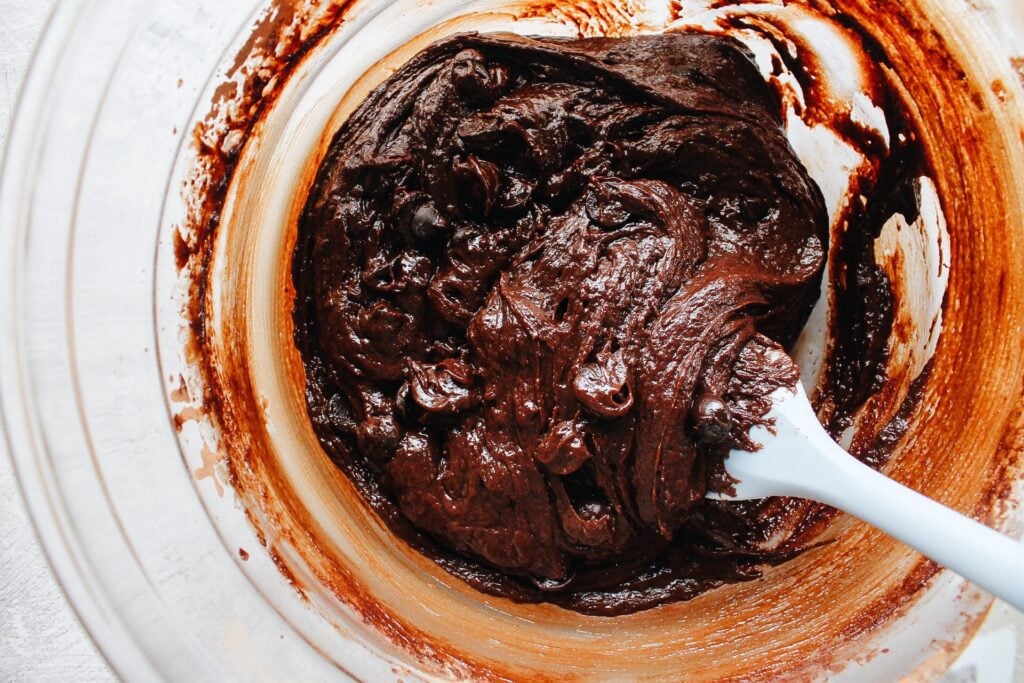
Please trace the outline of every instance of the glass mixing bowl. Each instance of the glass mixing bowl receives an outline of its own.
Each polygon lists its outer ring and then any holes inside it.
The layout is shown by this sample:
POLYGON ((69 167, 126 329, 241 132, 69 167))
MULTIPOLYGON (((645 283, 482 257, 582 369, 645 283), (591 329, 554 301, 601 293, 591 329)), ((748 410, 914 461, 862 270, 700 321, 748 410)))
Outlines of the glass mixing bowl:
MULTIPOLYGON (((0 189, 0 247, 4 262, 0 284, 0 386, 5 423, 23 493, 49 558, 82 621, 118 673, 128 680, 307 680, 333 678, 372 680, 431 676, 416 657, 382 636, 355 613, 314 594, 301 599, 217 470, 216 460, 202 449, 203 433, 176 430, 174 400, 187 361, 182 359, 173 234, 186 209, 180 193, 188 174, 194 125, 205 117, 221 83, 237 68, 233 58, 258 34, 267 7, 257 0, 216 3, 188 0, 147 3, 114 0, 100 3, 62 3, 53 14, 34 59, 14 122, 0 189)), ((987 609, 990 600, 948 572, 940 572, 899 616, 836 657, 834 676, 886 680, 916 671, 927 677, 942 669, 987 609)), ((341 69, 354 78, 408 37, 465 12, 473 3, 457 0, 417 4, 382 1, 360 3, 341 42, 318 58, 313 76, 341 69), (382 26, 389 9, 398 19, 382 26)), ((1002 68, 1013 97, 1021 97, 1011 57, 1024 52, 1024 11, 1017 3, 937 2, 947 20, 978 39, 978 56, 1002 68)), ((1020 481, 1003 493, 1002 529, 1019 532, 1020 481)), ((1024 330, 1024 311, 1014 307, 1004 312, 1024 330)), ((287 3, 270 3, 272 15, 287 3)))

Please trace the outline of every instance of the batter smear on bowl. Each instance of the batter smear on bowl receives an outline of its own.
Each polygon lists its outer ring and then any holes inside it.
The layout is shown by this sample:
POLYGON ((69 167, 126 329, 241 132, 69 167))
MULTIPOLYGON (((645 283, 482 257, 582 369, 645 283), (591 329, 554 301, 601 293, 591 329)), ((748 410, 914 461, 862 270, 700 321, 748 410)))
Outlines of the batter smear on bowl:
POLYGON ((829 233, 823 196, 793 152, 782 128, 779 97, 760 75, 748 50, 735 40, 696 33, 612 39, 561 40, 479 35, 456 36, 426 48, 372 93, 337 133, 323 162, 302 215, 294 262, 296 340, 306 365, 308 415, 325 450, 395 531, 448 570, 487 592, 599 614, 630 612, 759 575, 759 567, 790 556, 768 545, 756 505, 705 501, 706 491, 727 485, 720 462, 768 410, 767 394, 798 381, 794 366, 771 361, 771 350, 793 344, 819 294, 829 233))

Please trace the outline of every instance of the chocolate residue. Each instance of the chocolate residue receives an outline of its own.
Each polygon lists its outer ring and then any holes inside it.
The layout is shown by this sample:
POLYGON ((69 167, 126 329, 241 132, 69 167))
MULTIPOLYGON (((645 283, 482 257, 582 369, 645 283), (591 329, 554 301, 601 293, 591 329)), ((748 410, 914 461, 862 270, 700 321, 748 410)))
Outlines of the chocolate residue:
MULTIPOLYGON (((331 21, 277 27, 272 45, 282 58, 267 58, 259 69, 240 68, 236 98, 217 106, 230 117, 229 126, 205 126, 197 148, 199 163, 187 193, 194 204, 183 233, 192 295, 186 315, 192 333, 184 356, 203 373, 203 405, 223 438, 217 448, 227 457, 233 484, 260 538, 274 538, 267 551, 299 592, 324 588, 353 608, 364 620, 430 671, 465 678, 589 678, 615 669, 627 677, 769 680, 820 675, 820 667, 835 668, 865 652, 862 645, 911 605, 937 568, 882 533, 845 519, 829 527, 827 515, 807 515, 808 504, 783 498, 764 502, 762 510, 798 547, 826 532, 835 542, 772 570, 767 580, 727 586, 699 597, 697 605, 670 605, 620 619, 596 619, 544 606, 516 605, 468 590, 413 554, 401 555, 416 571, 372 562, 404 545, 368 538, 370 564, 355 564, 311 518, 281 473, 245 352, 250 324, 238 295, 245 278, 229 270, 232 282, 215 304, 207 283, 218 233, 242 230, 220 225, 220 211, 229 192, 247 184, 235 165, 246 150, 259 149, 259 125, 301 59, 292 59, 299 44, 304 55, 324 44, 341 21, 340 10, 331 21), (374 574, 400 580, 404 601, 377 591, 374 574), (316 576, 311 588, 295 576, 316 576), (463 626, 457 634, 449 628, 454 619, 463 626)), ((952 237, 952 266, 942 334, 929 377, 913 396, 917 407, 905 415, 907 429, 886 472, 927 494, 994 522, 1011 480, 1021 469, 1024 416, 1019 408, 1024 364, 1015 321, 1024 285, 1018 265, 1024 257, 1008 226, 1024 223, 1021 210, 1018 125, 1011 145, 1001 136, 1003 111, 978 111, 974 104, 995 77, 961 56, 957 26, 936 23, 916 1, 887 6, 884 12, 871 0, 769 4, 783 11, 808 8, 817 21, 841 21, 853 34, 872 35, 888 79, 927 154, 952 237)), ((278 327, 290 331, 290 298, 275 317, 278 327)), ((357 503, 344 510, 355 521, 374 524, 357 503)), ((588 26, 583 1, 578 19, 564 18, 570 29, 588 26)), ((352 496, 345 482, 331 483, 347 502, 352 496)), ((280 351, 290 365, 296 350, 285 343, 280 351)), ((537 16, 536 2, 520 16, 537 16)), ((628 17, 615 30, 634 24, 628 17)), ((878 414, 895 414, 891 405, 878 414)))
POLYGON ((199 420, 206 415, 203 411, 195 407, 189 406, 172 415, 172 420, 175 430, 180 432, 186 422, 199 420))
POLYGON ((641 0, 524 0, 516 12, 517 19, 542 18, 548 20, 554 20, 572 29, 578 37, 617 37, 635 34, 643 23, 638 19, 646 7, 641 0))
POLYGON ((1005 102, 1008 98, 1008 92, 1004 83, 999 79, 994 79, 989 87, 1001 102, 1005 102))
MULTIPOLYGON (((245 143, 251 138, 257 125, 273 105, 288 77, 317 44, 336 30, 343 20, 349 0, 306 6, 302 3, 283 0, 272 4, 260 18, 249 40, 238 53, 229 72, 231 79, 219 85, 213 97, 211 112, 191 131, 197 165, 183 188, 188 207, 187 219, 173 238, 177 269, 188 273, 191 291, 184 316, 190 321, 190 354, 198 361, 202 375, 210 379, 218 374, 212 358, 201 349, 207 344, 206 318, 209 290, 208 274, 223 205, 245 143)), ((214 387, 206 387, 210 393, 203 400, 208 403, 219 400, 214 387)), ((218 410, 217 405, 210 405, 215 414, 218 410)))
POLYGON ((844 217, 845 229, 837 236, 836 255, 830 275, 834 294, 833 323, 834 337, 841 342, 829 357, 825 385, 818 396, 830 402, 828 427, 835 437, 852 424, 852 416, 886 381, 887 349, 893 323, 893 296, 888 278, 875 261, 874 244, 886 223, 894 214, 901 214, 909 224, 917 219, 919 199, 917 185, 918 178, 930 175, 924 152, 917 135, 903 113, 902 104, 886 89, 887 99, 883 105, 890 132, 891 148, 886 154, 869 157, 873 165, 871 171, 860 176, 850 194, 865 198, 858 207, 855 203, 844 217))
POLYGON ((1015 57, 1011 59, 1011 66, 1016 73, 1021 84, 1024 88, 1024 57, 1015 57))
POLYGON ((794 155, 782 130, 777 95, 763 81, 745 47, 731 39, 695 34, 573 41, 480 36, 453 37, 426 49, 373 92, 336 135, 307 203, 294 259, 296 341, 306 360, 308 410, 321 443, 390 524, 448 569, 486 591, 524 600, 547 600, 589 613, 618 614, 693 596, 721 583, 758 577, 757 565, 781 558, 758 545, 757 506, 710 503, 704 497, 729 448, 752 447, 746 434, 767 410, 770 391, 796 382, 796 370, 777 347, 794 341, 818 295, 827 239, 827 216, 820 193, 794 155))

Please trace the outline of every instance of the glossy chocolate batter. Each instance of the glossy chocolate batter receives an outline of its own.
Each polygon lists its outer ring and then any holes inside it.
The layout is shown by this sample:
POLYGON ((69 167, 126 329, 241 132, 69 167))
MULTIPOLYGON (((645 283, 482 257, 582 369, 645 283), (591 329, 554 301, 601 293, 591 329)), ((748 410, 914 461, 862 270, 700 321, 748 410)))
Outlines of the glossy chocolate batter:
POLYGON ((689 597, 722 583, 758 577, 759 566, 788 556, 771 545, 756 504, 709 503, 705 491, 726 485, 720 461, 767 412, 767 393, 796 381, 796 370, 779 351, 794 341, 819 293, 827 239, 827 218, 821 194, 793 153, 781 128, 779 101, 740 42, 699 33, 564 41, 477 35, 451 37, 424 50, 369 96, 335 136, 307 201, 294 258, 296 340, 306 365, 308 411, 323 447, 395 530, 450 571, 486 591, 521 600, 546 600, 588 613, 616 614, 689 597))

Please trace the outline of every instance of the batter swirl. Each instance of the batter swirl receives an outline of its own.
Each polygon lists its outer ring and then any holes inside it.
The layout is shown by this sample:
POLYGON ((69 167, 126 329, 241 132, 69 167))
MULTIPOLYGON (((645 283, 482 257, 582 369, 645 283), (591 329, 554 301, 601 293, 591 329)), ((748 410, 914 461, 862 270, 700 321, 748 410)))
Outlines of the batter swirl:
POLYGON ((580 611, 604 614, 632 611, 759 575, 757 566, 783 558, 768 548, 751 505, 707 502, 705 492, 725 485, 720 461, 766 413, 769 392, 797 381, 795 369, 773 352, 794 342, 819 292, 827 243, 827 218, 821 194, 789 146, 781 125, 779 101, 740 42, 701 34, 669 34, 618 39, 565 40, 475 35, 456 36, 428 47, 372 93, 336 134, 308 198, 294 255, 296 340, 306 365, 308 411, 322 445, 392 528, 449 570, 487 591, 522 600, 549 600, 580 611))

